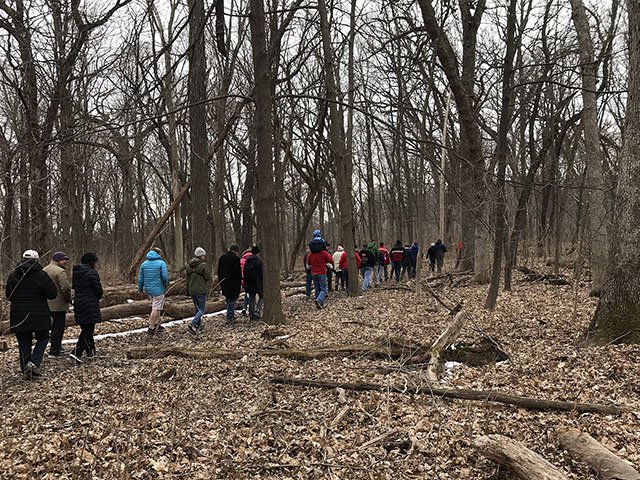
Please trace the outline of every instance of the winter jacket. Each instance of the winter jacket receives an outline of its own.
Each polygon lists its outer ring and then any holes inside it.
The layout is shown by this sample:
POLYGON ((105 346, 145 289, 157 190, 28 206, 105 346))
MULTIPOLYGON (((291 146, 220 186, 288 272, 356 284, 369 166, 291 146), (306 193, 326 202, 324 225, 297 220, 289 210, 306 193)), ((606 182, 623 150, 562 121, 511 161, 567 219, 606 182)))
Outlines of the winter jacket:
POLYGON ((390 258, 392 262, 400 262, 402 263, 404 259, 404 247, 400 244, 395 244, 390 253, 390 258))
POLYGON ((374 258, 374 265, 378 264, 379 262, 379 257, 380 253, 379 252, 379 248, 377 243, 373 241, 372 241, 367 244, 366 249, 370 251, 373 254, 374 258))
POLYGON ((99 301, 103 294, 103 290, 98 272, 93 268, 86 264, 80 264, 73 267, 72 281, 74 292, 74 306, 75 322, 78 324, 100 323, 101 317, 99 301))
POLYGON ((166 263, 157 252, 152 250, 145 255, 147 259, 140 267, 138 279, 138 289, 141 293, 144 289, 149 296, 158 296, 164 294, 169 284, 169 277, 166 263))
POLYGON ((262 297, 263 293, 263 261, 256 255, 251 255, 246 261, 244 267, 244 273, 245 291, 249 294, 257 294, 262 297))
POLYGON ((51 315, 47 300, 52 300, 56 298, 57 294, 56 286, 49 276, 43 270, 42 265, 32 259, 20 263, 9 276, 6 283, 6 298, 11 302, 10 311, 10 324, 12 333, 21 332, 30 332, 42 330, 49 330, 51 326, 51 315))
POLYGON ((410 247, 409 245, 406 245, 403 250, 404 256, 403 265, 406 266, 411 266, 412 262, 410 247))
POLYGON ((43 269, 49 276, 55 284, 57 291, 57 297, 53 300, 49 300, 48 304, 51 312, 66 312, 71 301, 71 288, 69 278, 66 269, 57 262, 53 261, 43 269))
POLYGON ((339 249, 332 255, 333 263, 335 271, 338 272, 342 270, 339 264, 340 264, 340 260, 344 252, 344 250, 343 249, 339 249))
MULTIPOLYGON (((343 251, 339 262, 339 266, 342 271, 348 271, 348 260, 347 253, 343 251)), ((358 252, 354 252, 356 260, 356 268, 360 270, 361 264, 361 258, 358 252)))
POLYGON ((440 241, 437 241, 434 245, 434 258, 438 261, 442 261, 447 250, 446 246, 440 241))
POLYGON ((333 264, 333 258, 325 249, 319 253, 310 253, 307 262, 310 267, 310 273, 313 275, 327 275, 327 264, 333 264))
POLYGON ((383 246, 379 248, 380 262, 381 265, 389 265, 390 261, 390 257, 389 252, 386 247, 383 246))
POLYGON ((412 265, 416 265, 418 256, 419 248, 417 242, 414 242, 409 249, 411 260, 412 265))
POLYGON ((376 260, 375 254, 368 249, 363 249, 360 251, 361 263, 361 267, 364 268, 372 268, 375 266, 376 260))
POLYGON ((241 260, 234 252, 229 251, 219 258, 217 275, 218 273, 218 281, 220 281, 223 295, 228 299, 237 299, 240 295, 242 283, 242 273, 240 264, 241 260))
POLYGON ((435 243, 432 243, 429 247, 427 251, 427 257, 430 262, 435 263, 436 259, 436 252, 435 243))
POLYGON ((185 269, 185 271, 187 278, 187 292, 189 296, 206 295, 210 289, 211 276, 208 265, 202 260, 200 258, 194 257, 189 262, 185 269))

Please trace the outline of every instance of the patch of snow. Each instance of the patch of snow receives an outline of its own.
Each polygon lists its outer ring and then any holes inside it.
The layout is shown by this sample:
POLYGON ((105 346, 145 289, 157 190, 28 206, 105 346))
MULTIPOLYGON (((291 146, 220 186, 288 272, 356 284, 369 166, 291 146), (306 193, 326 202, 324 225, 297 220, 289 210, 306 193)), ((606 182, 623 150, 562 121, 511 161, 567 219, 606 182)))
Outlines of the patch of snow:
MULTIPOLYGON (((97 335, 93 336, 95 341, 109 338, 123 337, 135 334, 144 333, 148 330, 148 326, 147 327, 139 328, 122 332, 117 332, 97 335)), ((175 320, 163 323, 162 326, 166 328, 171 328, 192 320, 193 316, 188 318, 175 320)), ((216 312, 203 315, 203 318, 208 318, 225 314, 227 309, 216 312)), ((62 345, 73 344, 77 343, 77 338, 73 339, 62 340, 62 345)), ((141 317, 133 317, 138 319, 141 317)))

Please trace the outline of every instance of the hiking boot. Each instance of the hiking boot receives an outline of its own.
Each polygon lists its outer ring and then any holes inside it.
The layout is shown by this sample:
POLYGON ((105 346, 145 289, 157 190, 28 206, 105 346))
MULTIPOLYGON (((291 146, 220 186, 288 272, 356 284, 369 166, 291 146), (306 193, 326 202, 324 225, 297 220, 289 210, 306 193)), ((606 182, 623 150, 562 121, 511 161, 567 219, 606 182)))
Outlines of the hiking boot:
POLYGON ((242 316, 246 316, 247 314, 247 312, 244 308, 242 311, 241 309, 241 314, 242 316))
POLYGON ((317 300, 314 300, 315 306, 316 304, 317 309, 322 309, 323 307, 321 303, 317 300))
POLYGON ((190 333, 194 336, 199 336, 200 333, 197 328, 191 324, 187 327, 189 332, 190 333))
POLYGON ((148 328, 147 333, 148 335, 152 336, 156 334, 156 330, 152 328, 148 328))
POLYGON ((31 380, 42 375, 40 370, 38 366, 31 362, 28 362, 25 366, 25 368, 23 374, 23 378, 28 379, 26 380, 31 380))
POLYGON ((165 327, 160 324, 158 324, 155 329, 157 333, 163 333, 165 331, 165 327))

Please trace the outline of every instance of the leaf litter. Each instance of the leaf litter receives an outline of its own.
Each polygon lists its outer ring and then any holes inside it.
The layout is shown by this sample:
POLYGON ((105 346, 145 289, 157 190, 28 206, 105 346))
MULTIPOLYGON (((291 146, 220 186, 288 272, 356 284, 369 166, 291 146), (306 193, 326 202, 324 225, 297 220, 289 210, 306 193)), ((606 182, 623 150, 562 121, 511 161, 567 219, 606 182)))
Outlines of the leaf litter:
MULTIPOLYGON (((176 345, 191 348, 265 349, 278 336, 291 348, 373 343, 385 338, 403 337, 430 346, 451 320, 424 288, 420 296, 410 291, 385 289, 383 285, 356 299, 332 292, 323 311, 301 296, 282 297, 288 324, 271 335, 264 335, 265 325, 239 316, 236 326, 226 327, 222 316, 208 317, 204 335, 193 338, 179 325, 150 340, 145 333, 99 340, 97 360, 76 366, 69 360, 44 360, 44 378, 28 383, 17 374, 17 347, 11 337, 8 352, 0 353, 2 420, 0 424, 0 478, 84 479, 255 478, 294 479, 411 479, 415 478, 498 479, 516 478, 476 452, 472 442, 476 436, 499 432, 523 443, 575 479, 596 479, 596 474, 570 458, 556 443, 555 428, 568 425, 588 432, 609 449, 636 466, 640 466, 640 415, 633 412, 617 416, 527 410, 513 406, 382 392, 355 392, 341 389, 325 390, 271 384, 271 377, 282 376, 415 387, 426 383, 422 369, 394 360, 371 359, 365 355, 304 361, 248 354, 235 361, 171 357, 128 361, 125 350, 140 345, 176 345)), ((459 339, 472 344, 488 334, 507 351, 512 360, 477 368, 457 364, 442 378, 446 387, 489 390, 548 399, 626 405, 640 412, 640 346, 585 347, 578 342, 594 311, 597 300, 588 297, 588 289, 517 281, 511 293, 501 292, 495 312, 483 310, 486 286, 440 287, 437 293, 452 303, 461 302, 472 317, 459 339)), ((144 327, 145 319, 99 324, 97 334, 144 327)), ((67 338, 77 337, 77 327, 67 329, 67 338)))

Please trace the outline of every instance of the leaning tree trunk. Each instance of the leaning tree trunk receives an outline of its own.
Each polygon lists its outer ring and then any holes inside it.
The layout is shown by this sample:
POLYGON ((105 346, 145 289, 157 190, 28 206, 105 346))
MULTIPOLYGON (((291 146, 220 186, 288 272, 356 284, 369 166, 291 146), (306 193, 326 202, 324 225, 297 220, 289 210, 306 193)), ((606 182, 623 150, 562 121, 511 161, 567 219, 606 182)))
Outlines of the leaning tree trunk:
POLYGON ((264 255, 264 296, 265 306, 263 318, 267 324, 285 324, 280 293, 280 236, 280 230, 277 222, 274 177, 274 164, 272 148, 272 84, 270 64, 265 33, 265 16, 263 0, 250 0, 250 11, 249 16, 251 35, 252 55, 255 81, 254 98, 256 108, 255 117, 257 148, 257 188, 256 209, 258 224, 258 236, 261 242, 264 255))
POLYGON ((637 160, 640 155, 640 3, 634 0, 628 0, 627 5, 629 20, 629 72, 628 95, 625 134, 623 145, 617 196, 618 207, 613 228, 613 247, 612 264, 606 277, 599 303, 589 329, 590 340, 595 343, 617 342, 634 343, 640 342, 640 254, 640 164, 637 160))

